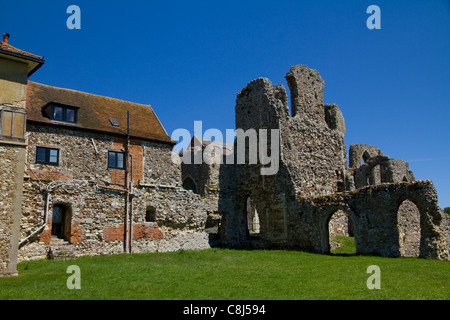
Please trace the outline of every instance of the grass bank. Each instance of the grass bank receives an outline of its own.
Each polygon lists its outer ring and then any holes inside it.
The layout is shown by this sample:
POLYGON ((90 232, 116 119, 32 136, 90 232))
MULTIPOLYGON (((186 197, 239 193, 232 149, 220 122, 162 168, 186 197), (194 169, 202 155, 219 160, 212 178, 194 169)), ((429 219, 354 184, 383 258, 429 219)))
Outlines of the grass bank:
POLYGON ((168 253, 156 253, 85 257, 70 261, 55 261, 45 260, 19 263, 19 278, 0 278, 0 299, 86 299, 90 300, 107 299, 152 299, 195 300, 204 299, 245 300, 249 299, 266 300, 337 299, 450 299, 450 262, 410 258, 388 258, 364 256, 323 255, 296 251, 254 251, 215 249, 201 251, 184 251, 168 253), (69 276, 66 272, 69 265, 77 265, 81 272, 81 290, 69 290, 65 284, 69 276), (381 289, 368 290, 366 282, 371 274, 365 273, 370 265, 378 265, 381 271, 381 289))

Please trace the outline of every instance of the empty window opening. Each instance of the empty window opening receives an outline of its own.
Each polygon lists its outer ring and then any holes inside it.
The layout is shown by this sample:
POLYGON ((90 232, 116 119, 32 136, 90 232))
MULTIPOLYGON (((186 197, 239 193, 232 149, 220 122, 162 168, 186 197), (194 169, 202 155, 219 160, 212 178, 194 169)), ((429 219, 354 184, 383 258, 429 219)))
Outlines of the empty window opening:
POLYGON ((52 227, 51 232, 52 238, 57 239, 70 240, 71 230, 71 218, 70 209, 65 205, 59 204, 53 205, 52 222, 52 227))
POLYGON ((401 203, 397 212, 397 222, 399 237, 399 249, 401 257, 418 257, 420 252, 421 227, 420 226, 420 212, 417 206, 413 202, 406 200, 401 203))
POLYGON ((330 253, 335 254, 346 254, 344 255, 356 254, 356 246, 354 234, 354 226, 353 222, 343 210, 337 210, 331 217, 328 224, 329 243, 330 249, 330 253))
POLYGON ((364 151, 361 158, 360 165, 362 165, 368 162, 371 157, 367 151, 364 151))
POLYGON ((148 206, 146 210, 145 218, 145 222, 156 222, 156 209, 154 207, 150 206, 148 206))
POLYGON ((256 207, 254 203, 249 196, 246 201, 247 222, 249 234, 252 236, 258 237, 260 234, 260 222, 258 213, 256 207))
POLYGON ((187 190, 190 190, 195 193, 198 193, 196 185, 194 181, 194 180, 189 177, 188 177, 184 180, 183 184, 183 188, 187 190))

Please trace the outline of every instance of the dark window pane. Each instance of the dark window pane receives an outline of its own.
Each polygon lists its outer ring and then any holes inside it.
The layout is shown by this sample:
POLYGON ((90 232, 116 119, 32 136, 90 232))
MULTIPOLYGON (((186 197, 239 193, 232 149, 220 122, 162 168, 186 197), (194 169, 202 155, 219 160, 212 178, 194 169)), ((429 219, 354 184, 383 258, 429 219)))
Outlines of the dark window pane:
POLYGON ((123 152, 109 151, 108 154, 108 168, 119 169, 124 169, 125 165, 124 157, 124 153, 123 152))
POLYGON ((37 147, 36 154, 37 152, 36 159, 39 162, 45 162, 46 158, 46 150, 45 148, 41 148, 37 147))
POLYGON ((75 110, 73 109, 66 109, 66 117, 65 121, 70 122, 75 122, 75 110))
POLYGON ((63 109, 62 107, 54 106, 53 115, 53 119, 56 120, 63 120, 63 109))
POLYGON ((116 153, 114 152, 109 152, 108 155, 108 167, 113 168, 115 168, 116 162, 116 153))
POLYGON ((37 163, 58 165, 59 154, 59 150, 57 149, 48 148, 44 147, 37 147, 36 150, 36 161, 37 163))

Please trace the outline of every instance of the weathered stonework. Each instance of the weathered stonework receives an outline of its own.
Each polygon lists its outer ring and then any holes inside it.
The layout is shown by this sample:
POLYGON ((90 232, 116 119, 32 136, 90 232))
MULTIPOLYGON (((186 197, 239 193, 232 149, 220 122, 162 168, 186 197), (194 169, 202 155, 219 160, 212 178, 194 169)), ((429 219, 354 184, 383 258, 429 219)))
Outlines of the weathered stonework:
POLYGON ((15 48, 9 44, 9 34, 4 33, 0 46, 1 53, 0 62, 0 194, 1 198, 0 203, 0 276, 17 276, 17 269, 20 223, 23 183, 27 141, 25 134, 25 128, 27 116, 26 104, 27 94, 27 81, 29 76, 38 69, 44 62, 43 58, 15 48))
MULTIPOLYGON (((279 141, 279 150, 269 145, 268 154, 279 156, 279 168, 275 174, 261 175, 262 164, 249 164, 250 152, 258 152, 259 144, 254 151, 246 142, 244 165, 237 162, 238 142, 231 146, 203 141, 178 156, 172 153, 173 143, 149 106, 137 105, 113 99, 33 83, 28 91, 32 99, 11 102, 7 108, 27 108, 30 116, 26 128, 30 135, 15 144, 0 142, 0 188, 2 192, 0 224, 0 275, 16 273, 17 256, 22 260, 49 258, 69 258, 87 255, 173 251, 184 249, 204 249, 212 246, 297 249, 329 253, 333 245, 329 238, 335 235, 355 236, 357 254, 371 254, 389 257, 410 256, 449 260, 450 220, 438 206, 436 191, 431 181, 416 181, 407 163, 384 155, 380 149, 367 145, 351 145, 348 158, 344 137, 346 132, 344 116, 336 104, 323 105, 323 92, 325 83, 317 71, 300 64, 291 68, 285 77, 290 88, 291 104, 289 109, 285 86, 272 84, 266 77, 253 80, 237 94, 235 110, 237 130, 261 132, 268 129, 267 141, 279 141), (80 123, 64 124, 51 118, 52 102, 79 108, 80 123), (58 149, 58 163, 37 163, 37 147, 58 149), (195 163, 195 158, 211 145, 222 163, 195 163), (125 153, 125 166, 108 167, 108 151, 125 153), (125 133, 123 115, 132 113, 132 135, 125 133), (190 158, 190 163, 180 163, 173 159, 190 158), (113 127, 111 119, 121 123, 113 127), (152 130, 143 130, 148 123, 152 130)), ((23 93, 23 83, 17 86, 23 93)))
MULTIPOLYGON (((20 251, 20 260, 42 258, 47 255, 50 249, 62 244, 52 237, 52 222, 51 215, 54 205, 64 205, 70 223, 65 227, 71 231, 65 237, 66 246, 57 250, 70 251, 72 256, 118 253, 123 252, 125 213, 126 189, 124 183, 124 170, 112 169, 107 168, 107 154, 109 150, 116 151, 124 150, 125 139, 98 133, 38 124, 29 124, 28 129, 30 133, 27 158, 28 166, 21 227, 21 238, 24 243, 20 251), (35 163, 37 145, 60 149, 60 164, 56 166, 35 163), (33 235, 43 225, 43 230, 33 235)), ((130 144, 133 172, 132 211, 132 250, 140 252, 188 248, 202 249, 209 246, 209 237, 205 230, 207 216, 217 210, 217 197, 211 196, 206 200, 180 187, 180 167, 171 161, 171 149, 164 144, 134 139, 130 144), (155 209, 155 221, 146 221, 146 213, 149 207, 155 209), (158 243, 163 241, 165 248, 158 243)))
POLYGON ((336 105, 323 106, 322 92, 324 84, 317 72, 302 66, 292 67, 286 78, 291 89, 292 117, 289 113, 286 93, 283 86, 271 84, 268 79, 260 78, 251 82, 238 94, 236 104, 236 128, 249 129, 280 129, 280 168, 274 176, 261 176, 260 165, 222 165, 220 171, 219 211, 222 216, 218 233, 221 244, 225 246, 250 246, 309 250, 325 253, 330 253, 330 228, 342 233, 346 226, 355 238, 357 253, 379 255, 388 257, 415 256, 437 259, 449 259, 448 218, 438 206, 436 190, 430 181, 416 181, 406 162, 385 157, 378 148, 366 145, 351 145, 350 150, 350 165, 347 166, 346 148, 344 140, 345 124, 341 113, 336 105), (260 219, 260 239, 256 242, 249 237, 249 229, 247 201, 250 197, 255 204, 260 219), (343 212, 349 217, 335 225, 329 220, 338 210, 343 212), (361 158, 366 163, 361 166, 361 158))

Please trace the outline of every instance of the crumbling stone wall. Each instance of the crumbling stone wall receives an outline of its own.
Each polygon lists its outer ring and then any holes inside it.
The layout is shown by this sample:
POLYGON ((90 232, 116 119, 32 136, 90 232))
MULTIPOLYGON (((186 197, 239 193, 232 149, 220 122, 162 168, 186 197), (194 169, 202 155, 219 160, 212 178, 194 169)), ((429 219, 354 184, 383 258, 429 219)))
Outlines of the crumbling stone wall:
POLYGON ((400 255, 406 257, 418 257, 420 254, 420 242, 421 238, 420 217, 420 212, 416 205, 409 200, 403 201, 398 210, 398 221, 399 243, 399 247, 400 255))
MULTIPOLYGON (((295 184, 297 192, 303 196, 314 196, 330 194, 344 190, 344 172, 347 165, 347 152, 344 139, 345 131, 345 123, 341 112, 336 104, 323 106, 323 89, 325 84, 318 72, 300 64, 291 68, 286 76, 291 94, 291 102, 292 118, 285 113, 281 114, 280 121, 282 145, 281 153, 284 161, 295 184)), ((287 101, 283 97, 284 107, 286 111, 287 101)))
POLYGON ((383 152, 378 148, 377 147, 365 144, 351 144, 349 150, 349 168, 354 169, 356 169, 360 167, 362 159, 365 163, 366 162, 371 158, 372 158, 376 156, 382 156, 383 152))
POLYGON ((216 193, 219 189, 219 182, 220 166, 227 162, 226 157, 234 153, 234 144, 212 141, 207 141, 194 137, 188 149, 180 154, 181 170, 183 185, 186 179, 191 179, 195 185, 196 193, 205 196, 211 193, 216 193))
POLYGON ((342 115, 336 104, 324 107, 322 93, 324 83, 317 71, 311 70, 304 66, 295 66, 285 75, 291 89, 292 117, 289 113, 286 91, 282 85, 273 85, 267 78, 260 78, 252 81, 238 93, 236 104, 236 127, 246 131, 250 129, 279 129, 280 150, 269 149, 268 153, 278 152, 280 161, 277 175, 260 175, 261 164, 248 164, 250 148, 246 145, 246 165, 221 166, 222 176, 234 174, 235 180, 226 190, 221 187, 226 185, 221 181, 220 193, 223 201, 219 201, 219 211, 227 212, 223 224, 223 231, 227 238, 225 242, 234 245, 245 239, 248 232, 245 219, 246 203, 248 196, 254 201, 259 216, 262 241, 271 242, 285 242, 288 237, 288 217, 291 203, 297 196, 306 197, 325 195, 344 190, 344 172, 347 162, 344 138, 345 128, 342 115))
MULTIPOLYGON (((220 172, 219 211, 222 216, 218 232, 221 246, 250 246, 309 250, 326 253, 330 252, 329 230, 331 217, 339 210, 350 218, 342 223, 351 221, 351 231, 355 237, 357 253, 379 255, 388 257, 415 256, 437 259, 449 259, 448 246, 448 220, 438 205, 436 191, 431 181, 416 181, 406 162, 383 156, 382 151, 376 147, 365 145, 351 145, 350 150, 350 164, 347 168, 346 148, 344 140, 345 126, 342 114, 336 104, 323 106, 322 92, 324 84, 318 73, 303 66, 294 66, 286 76, 291 91, 292 117, 289 113, 286 93, 282 85, 273 85, 267 78, 260 78, 252 81, 238 93, 236 104, 236 127, 244 130, 280 129, 280 165, 277 174, 265 176, 260 174, 261 164, 221 165, 220 172), (261 238, 257 243, 249 238, 247 211, 247 200, 250 196, 260 217, 261 238), (414 218, 412 205, 400 205, 409 201, 415 204, 421 219, 414 218), (405 244, 405 233, 410 239, 409 243, 405 244), (361 167, 361 158, 366 162, 361 167)), ((247 145, 246 160, 250 151, 247 145)))
POLYGON ((368 185, 374 185, 382 183, 399 182, 410 182, 415 180, 414 175, 410 169, 408 163, 402 160, 392 159, 386 156, 376 156, 366 160, 368 161, 354 171, 354 180, 356 188, 361 188, 368 185))

